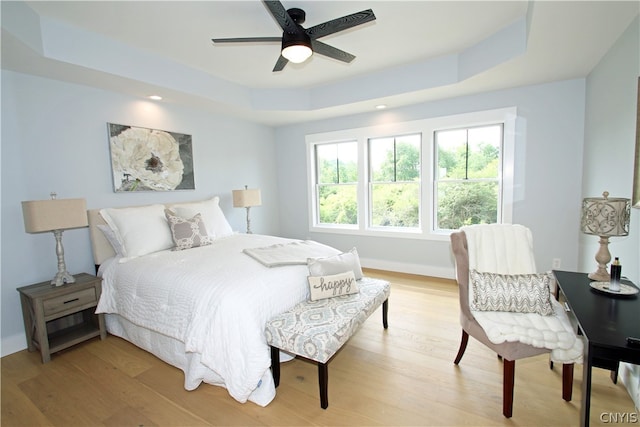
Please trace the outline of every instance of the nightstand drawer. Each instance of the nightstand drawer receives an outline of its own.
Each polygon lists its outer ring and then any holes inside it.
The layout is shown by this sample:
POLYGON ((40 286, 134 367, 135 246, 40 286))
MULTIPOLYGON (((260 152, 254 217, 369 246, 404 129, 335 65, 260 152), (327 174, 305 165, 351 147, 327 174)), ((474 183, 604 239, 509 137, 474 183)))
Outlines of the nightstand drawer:
POLYGON ((65 311, 76 307, 80 307, 84 305, 93 303, 95 305, 97 302, 96 293, 94 288, 88 288, 72 293, 44 300, 43 305, 44 315, 48 316, 56 313, 65 311))

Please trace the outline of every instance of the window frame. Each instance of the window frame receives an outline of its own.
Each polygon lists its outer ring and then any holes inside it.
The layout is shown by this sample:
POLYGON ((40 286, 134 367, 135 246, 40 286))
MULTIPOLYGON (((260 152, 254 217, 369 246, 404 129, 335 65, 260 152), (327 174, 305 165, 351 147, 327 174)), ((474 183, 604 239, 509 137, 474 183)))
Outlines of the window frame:
MULTIPOLYGON (((503 200, 503 192, 502 171, 504 167, 503 156, 505 144, 505 131, 504 133, 505 124, 501 122, 497 122, 492 124, 468 126, 452 129, 438 129, 433 132, 433 174, 431 182, 432 186, 432 197, 434 201, 431 205, 432 210, 432 222, 431 228, 435 233, 450 232, 453 230, 438 228, 438 184, 442 182, 451 182, 464 183, 477 182, 496 182, 498 187, 497 210, 497 216, 496 220, 500 223, 501 219, 503 200), (437 166, 439 162, 437 139, 436 134, 440 132, 463 130, 467 132, 467 148, 468 146, 469 130, 489 127, 492 126, 500 126, 500 137, 498 162, 499 166, 496 178, 486 178, 458 178, 440 179, 438 176, 437 166)), ((467 152, 467 165, 469 157, 467 152)), ((466 171, 468 176, 468 166, 466 171)))
POLYGON ((422 228, 422 210, 424 207, 422 203, 423 170, 422 165, 422 151, 424 148, 423 140, 425 136, 421 133, 417 132, 415 133, 398 134, 382 137, 375 136, 367 138, 366 145, 367 165, 367 180, 366 184, 368 194, 366 212, 367 223, 368 229, 373 230, 382 231, 419 232, 422 228), (374 185, 379 184, 413 183, 410 181, 397 181, 397 140, 408 136, 416 136, 420 139, 418 148, 420 159, 419 179, 417 182, 419 198, 418 205, 418 210, 419 214, 417 227, 407 227, 389 226, 373 225, 373 197, 374 185), (372 142, 378 139, 392 139, 394 152, 394 181, 377 181, 373 179, 373 172, 371 169, 372 152, 371 147, 372 142))
POLYGON ((517 112, 516 106, 503 108, 409 121, 306 135, 308 194, 308 219, 310 232, 370 236, 438 240, 444 241, 449 239, 450 230, 435 231, 434 197, 435 139, 435 131, 483 126, 500 123, 503 125, 502 167, 499 172, 502 189, 498 221, 504 223, 512 222, 514 190, 514 178, 517 112), (368 140, 374 138, 395 137, 403 135, 422 133, 421 148, 420 213, 419 228, 404 229, 400 227, 372 227, 369 222, 370 208, 368 140), (316 191, 315 183, 316 169, 314 156, 316 144, 346 142, 357 140, 358 152, 358 179, 357 188, 358 218, 357 225, 319 224, 316 219, 318 215, 315 197, 316 191))
MULTIPOLYGON (((313 175, 313 181, 314 181, 312 198, 314 211, 313 219, 314 223, 321 227, 327 227, 325 226, 348 229, 357 229, 360 221, 360 216, 359 214, 355 224, 342 224, 320 223, 320 205, 318 201, 321 186, 355 186, 357 195, 360 179, 359 175, 360 163, 358 158, 357 160, 358 174, 358 180, 354 182, 340 182, 339 162, 336 166, 337 182, 329 184, 330 183, 320 183, 317 158, 317 147, 320 146, 356 143, 356 150, 359 151, 357 140, 343 140, 341 141, 336 141, 313 144, 311 159, 314 168, 313 175)), ((358 205, 358 214, 360 212, 358 197, 355 198, 358 205)), ((339 161, 339 157, 337 157, 336 161, 339 161)))

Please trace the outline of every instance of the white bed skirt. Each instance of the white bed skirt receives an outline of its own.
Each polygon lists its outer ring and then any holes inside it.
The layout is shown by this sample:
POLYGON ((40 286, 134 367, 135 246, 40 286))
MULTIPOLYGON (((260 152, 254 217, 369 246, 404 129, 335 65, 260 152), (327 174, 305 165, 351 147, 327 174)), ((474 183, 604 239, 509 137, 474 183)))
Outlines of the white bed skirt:
MULTIPOLYGON (((185 376, 184 388, 189 391, 194 390, 203 382, 217 386, 225 387, 224 381, 217 373, 201 363, 199 354, 185 352, 185 346, 183 342, 162 334, 138 326, 115 314, 105 314, 106 327, 108 332, 116 336, 120 337, 149 352, 165 362, 182 370, 185 376)), ((275 387, 271 373, 269 369, 263 375, 259 386, 251 393, 248 400, 264 407, 270 403, 275 397, 275 387)), ((291 356, 281 354, 282 360, 290 360, 291 356)))

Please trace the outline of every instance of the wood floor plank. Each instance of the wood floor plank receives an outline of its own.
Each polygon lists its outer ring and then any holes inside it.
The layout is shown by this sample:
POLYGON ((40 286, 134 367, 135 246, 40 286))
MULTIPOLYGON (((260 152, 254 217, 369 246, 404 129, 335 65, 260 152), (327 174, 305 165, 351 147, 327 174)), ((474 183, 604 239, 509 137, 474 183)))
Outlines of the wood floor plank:
MULTIPOLYGON (((184 373, 122 339, 112 336, 103 341, 94 339, 53 355, 51 362, 42 364, 38 353, 23 351, 1 358, 2 426, 237 426, 241 425, 318 426, 336 425, 401 426, 529 426, 534 425, 557 426, 578 425, 581 395, 582 365, 575 366, 572 402, 561 399, 561 365, 550 371, 547 354, 516 361, 513 419, 502 417, 502 362, 486 347, 471 339, 460 365, 453 365, 460 341, 457 286, 454 281, 367 269, 366 275, 382 278, 393 282, 389 304, 389 329, 382 329, 380 309, 374 313, 329 364, 329 406, 327 410, 320 409, 317 370, 316 364, 297 359, 282 364, 281 381, 274 400, 265 408, 251 403, 241 404, 230 397, 224 388, 203 384, 194 391, 184 391, 184 373)), ((613 384, 607 370, 593 369, 591 426, 610 425, 600 414, 634 413, 634 405, 622 383, 613 384)))

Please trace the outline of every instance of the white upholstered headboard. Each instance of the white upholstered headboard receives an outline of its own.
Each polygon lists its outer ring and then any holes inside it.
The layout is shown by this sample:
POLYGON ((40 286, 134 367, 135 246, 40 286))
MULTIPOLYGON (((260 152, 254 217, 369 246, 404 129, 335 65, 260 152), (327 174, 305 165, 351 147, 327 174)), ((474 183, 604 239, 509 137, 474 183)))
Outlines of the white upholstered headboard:
MULTIPOLYGON (((98 209, 90 209, 87 211, 88 217, 91 246, 93 254, 94 262, 97 267, 110 258, 114 257, 116 254, 112 246, 107 239, 102 231, 98 227, 98 225, 108 225, 100 213, 101 209, 97 208, 98 209)), ((167 203, 163 203, 163 205, 169 208, 187 203, 210 202, 214 200, 216 208, 218 208, 219 196, 213 196, 215 197, 202 200, 167 203)), ((129 206, 119 207, 117 209, 124 208, 139 207, 151 206, 148 204, 146 205, 129 206)), ((224 221, 226 224, 226 219, 224 221)))
POLYGON ((91 209, 86 212, 88 212, 89 232, 90 232, 91 246, 93 253, 94 262, 96 266, 101 264, 108 259, 116 255, 113 248, 97 225, 106 225, 106 222, 100 214, 100 209, 91 209))

